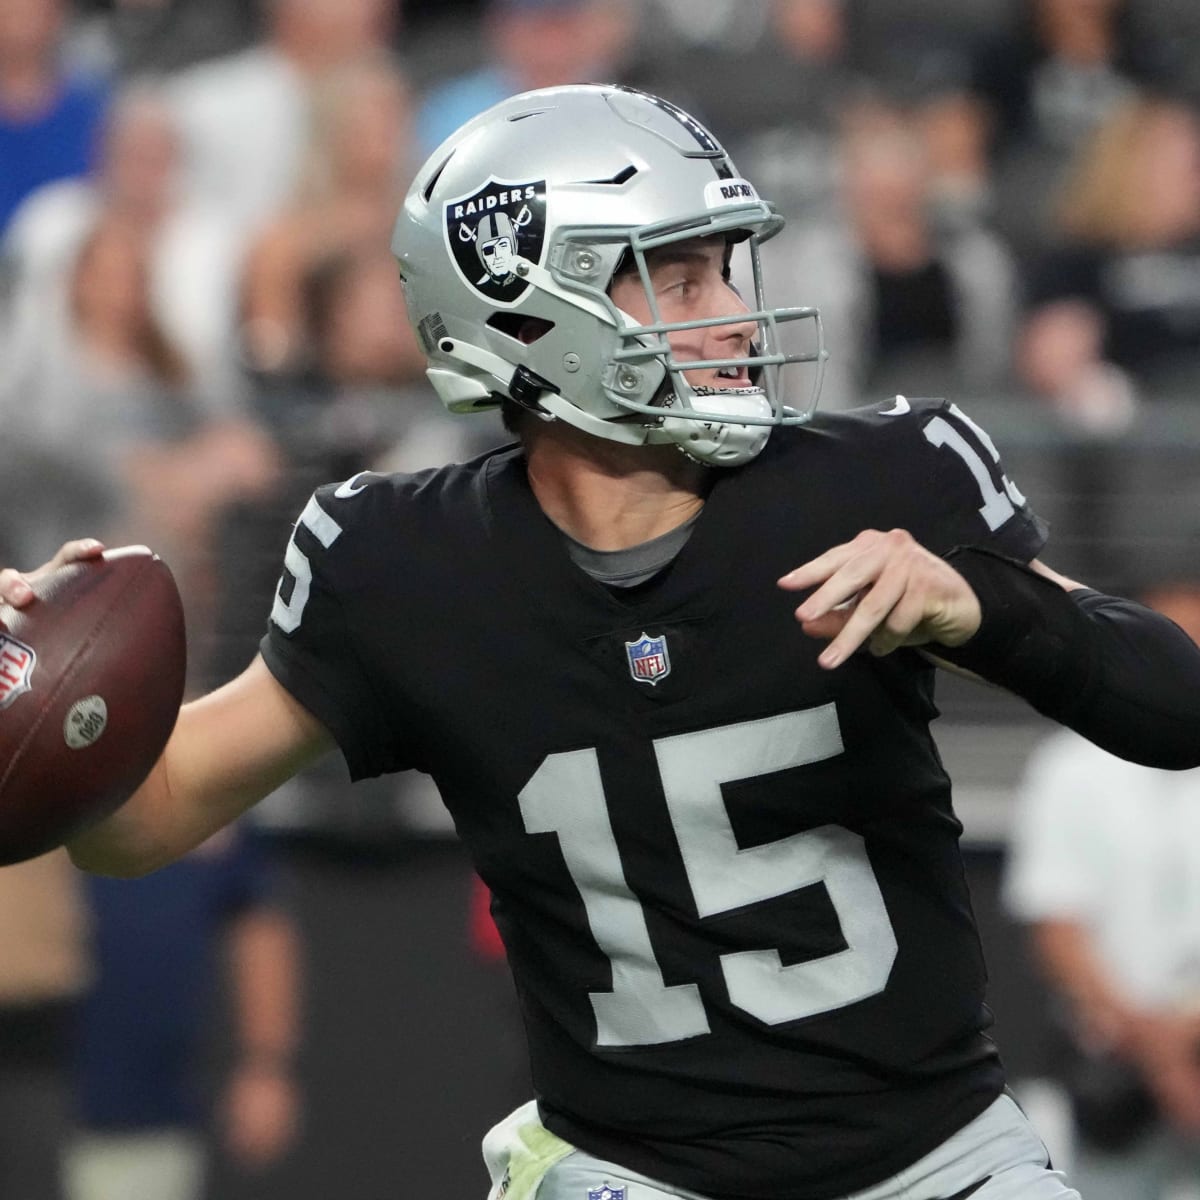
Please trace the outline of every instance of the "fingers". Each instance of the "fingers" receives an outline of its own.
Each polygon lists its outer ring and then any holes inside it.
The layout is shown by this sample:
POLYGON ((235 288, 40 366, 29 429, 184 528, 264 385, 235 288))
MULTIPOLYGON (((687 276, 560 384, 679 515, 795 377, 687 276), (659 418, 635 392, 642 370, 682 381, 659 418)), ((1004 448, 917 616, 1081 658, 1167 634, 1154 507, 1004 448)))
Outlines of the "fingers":
POLYGON ((818 657, 819 664, 828 670, 837 667, 859 649, 888 619, 904 592, 906 578, 902 568, 885 566, 873 584, 865 590, 856 587, 857 600, 852 607, 842 610, 847 616, 842 628, 818 657))
POLYGON ((72 562, 96 558, 104 552, 104 545, 95 538, 84 538, 70 541, 61 546, 45 569, 56 569, 72 562))
POLYGON ((857 538, 852 542, 843 544, 832 548, 814 559, 792 570, 777 581, 779 586, 786 590, 799 591, 821 583, 842 566, 860 549, 857 538))
POLYGON ((33 572, 24 574, 12 568, 0 569, 0 601, 16 608, 27 606, 34 597, 32 582, 36 577, 54 570, 73 562, 97 558, 104 552, 104 545, 96 539, 84 538, 65 543, 48 563, 33 572))
POLYGON ((798 590, 816 586, 816 590, 796 609, 796 616, 808 635, 832 640, 817 659, 821 666, 831 670, 857 650, 894 606, 901 592, 891 577, 883 588, 880 577, 896 539, 890 534, 866 531, 850 542, 834 547, 785 575, 777 583, 786 590, 798 590))
POLYGON ((955 645, 978 627, 978 603, 961 577, 902 530, 883 532, 868 530, 788 573, 777 582, 784 590, 816 589, 796 608, 796 615, 807 635, 830 640, 817 659, 822 668, 833 669, 866 644, 874 655, 885 655, 900 647, 939 639, 955 645))
POLYGON ((20 608, 32 600, 34 593, 27 579, 17 571, 11 568, 0 570, 0 601, 16 608, 20 608))
POLYGON ((903 646, 912 644, 914 632, 926 618, 925 597, 921 594, 905 590, 879 627, 872 632, 869 641, 870 652, 877 656, 884 656, 903 646))

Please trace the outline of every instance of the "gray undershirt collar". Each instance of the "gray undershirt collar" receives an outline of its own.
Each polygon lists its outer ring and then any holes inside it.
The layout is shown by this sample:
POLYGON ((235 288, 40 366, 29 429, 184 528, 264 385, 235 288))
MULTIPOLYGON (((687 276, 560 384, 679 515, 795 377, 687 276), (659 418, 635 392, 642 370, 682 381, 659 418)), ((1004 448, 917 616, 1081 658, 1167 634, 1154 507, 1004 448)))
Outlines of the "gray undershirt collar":
POLYGON ((684 523, 658 537, 631 547, 610 551, 593 549, 564 533, 567 552, 574 563, 593 579, 607 586, 627 588, 646 582, 673 561, 687 542, 700 515, 699 511, 684 523))

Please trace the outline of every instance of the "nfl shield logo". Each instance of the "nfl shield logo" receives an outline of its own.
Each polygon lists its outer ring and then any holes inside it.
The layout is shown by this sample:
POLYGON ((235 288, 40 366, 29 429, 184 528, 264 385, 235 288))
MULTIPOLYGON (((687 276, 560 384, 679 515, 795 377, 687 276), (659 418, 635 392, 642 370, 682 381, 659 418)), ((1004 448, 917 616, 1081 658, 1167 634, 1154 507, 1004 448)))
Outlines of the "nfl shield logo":
POLYGON ((587 1200, 625 1200, 625 1187, 613 1187, 606 1183, 599 1187, 594 1189, 589 1189, 587 1200))
POLYGON ((670 673, 670 663, 665 636, 661 637, 651 637, 644 631, 636 642, 625 642, 628 664, 634 681, 649 683, 653 685, 670 673))
POLYGON ((0 710, 4 709, 25 692, 29 691, 31 687, 30 679, 36 663, 36 655, 33 649, 9 635, 0 633, 0 710))

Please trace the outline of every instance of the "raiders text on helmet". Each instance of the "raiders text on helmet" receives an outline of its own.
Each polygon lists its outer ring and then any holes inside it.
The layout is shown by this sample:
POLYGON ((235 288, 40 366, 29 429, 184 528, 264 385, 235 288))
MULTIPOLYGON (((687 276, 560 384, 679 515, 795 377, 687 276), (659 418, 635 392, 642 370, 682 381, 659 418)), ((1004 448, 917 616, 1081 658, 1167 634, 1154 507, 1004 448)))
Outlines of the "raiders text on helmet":
POLYGON ((506 100, 465 125, 437 150, 416 176, 397 223, 392 247, 400 263, 409 311, 429 360, 428 376, 450 411, 466 412, 495 407, 505 396, 602 437, 633 444, 673 443, 701 462, 734 466, 758 454, 773 426, 806 421, 816 404, 823 354, 818 313, 812 308, 766 308, 757 248, 782 227, 783 219, 734 170, 720 144, 695 119, 664 100, 620 87, 583 85, 530 92, 506 100), (755 293, 754 310, 717 318, 671 323, 661 321, 645 257, 660 247, 706 235, 748 244, 755 293), (671 332, 749 322, 759 326, 756 341, 743 356, 716 361, 678 360, 668 344, 671 332), (614 305, 607 292, 618 266, 637 268, 654 322, 642 325, 614 305), (779 370, 794 361, 818 365, 805 405, 793 409, 782 402, 779 370), (719 367, 746 368, 756 383, 751 388, 699 388, 689 385, 685 371, 719 367), (812 349, 787 355, 779 350, 778 324, 798 320, 812 321, 812 349))

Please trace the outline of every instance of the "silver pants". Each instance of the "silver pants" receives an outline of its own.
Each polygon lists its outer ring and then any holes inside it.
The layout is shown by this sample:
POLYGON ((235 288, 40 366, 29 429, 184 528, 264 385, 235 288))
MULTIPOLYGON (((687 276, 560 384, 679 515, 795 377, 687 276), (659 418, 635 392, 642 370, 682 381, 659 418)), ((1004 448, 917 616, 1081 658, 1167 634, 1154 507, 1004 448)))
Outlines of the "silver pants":
MULTIPOLYGON (((889 1179, 838 1200, 941 1200, 968 1191, 972 1200, 1080 1200, 1079 1194, 1067 1185, 1060 1173, 1049 1168, 1046 1148, 1012 1098, 1000 1096, 987 1110, 928 1154, 889 1179)), ((702 1194, 672 1187, 575 1149, 543 1129, 532 1101, 490 1131, 484 1142, 484 1156, 493 1180, 489 1200, 587 1200, 590 1194, 613 1200, 711 1200, 702 1194)))

